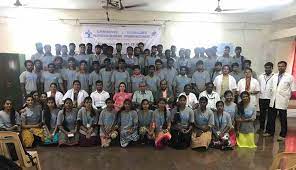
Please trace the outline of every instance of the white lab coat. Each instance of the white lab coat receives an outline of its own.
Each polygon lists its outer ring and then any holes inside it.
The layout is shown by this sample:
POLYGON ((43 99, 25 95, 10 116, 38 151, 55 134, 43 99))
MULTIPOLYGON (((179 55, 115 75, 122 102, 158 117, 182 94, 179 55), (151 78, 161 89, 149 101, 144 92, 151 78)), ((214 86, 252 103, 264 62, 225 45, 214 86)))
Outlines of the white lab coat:
POLYGON ((291 96, 291 92, 296 90, 295 83, 293 76, 287 73, 284 73, 284 74, 280 81, 278 85, 277 86, 278 80, 278 73, 277 73, 273 76, 272 80, 272 84, 270 88, 271 88, 272 96, 270 102, 270 107, 276 106, 275 107, 276 109, 287 110, 289 102, 291 96))
MULTIPOLYGON (((83 90, 80 90, 77 97, 77 102, 78 106, 80 106, 82 102, 83 102, 85 98, 89 96, 87 92, 83 90)), ((62 100, 64 101, 65 99, 70 98, 73 102, 74 98, 74 91, 75 90, 71 89, 67 91, 62 100)))
MULTIPOLYGON (((63 94, 61 92, 57 91, 54 97, 55 98, 55 102, 57 106, 59 106, 63 104, 63 94)), ((51 97, 51 91, 48 91, 47 93, 47 97, 51 97)))
MULTIPOLYGON (((257 80, 253 78, 251 78, 250 87, 250 91, 252 92, 256 91, 260 91, 260 86, 258 80, 257 80)), ((247 91, 245 90, 246 88, 246 79, 244 78, 240 80, 239 79, 238 86, 238 91, 240 95, 243 91, 247 91)), ((258 94, 254 95, 250 95, 250 103, 254 106, 256 107, 258 102, 258 94)))
MULTIPOLYGON (((219 75, 218 75, 215 79, 213 83, 216 88, 216 92, 221 96, 225 95, 223 94, 221 94, 221 89, 223 77, 223 74, 219 75)), ((233 76, 229 75, 229 89, 227 90, 236 90, 237 88, 237 86, 235 78, 233 76)))

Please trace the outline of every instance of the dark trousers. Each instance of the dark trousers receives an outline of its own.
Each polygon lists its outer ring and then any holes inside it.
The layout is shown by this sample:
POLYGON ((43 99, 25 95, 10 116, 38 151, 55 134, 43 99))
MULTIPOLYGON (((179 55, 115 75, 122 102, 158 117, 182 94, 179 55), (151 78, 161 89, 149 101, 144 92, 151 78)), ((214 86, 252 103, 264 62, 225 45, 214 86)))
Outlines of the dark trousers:
POLYGON ((259 118, 260 124, 260 128, 261 130, 265 130, 265 125, 266 117, 268 113, 269 109, 270 99, 259 99, 260 116, 259 118))
POLYGON ((279 116, 280 120, 281 128, 280 136, 282 137, 286 137, 287 131, 287 110, 276 109, 275 107, 271 108, 270 107, 270 112, 269 112, 267 125, 266 130, 266 132, 272 135, 274 135, 275 129, 275 125, 277 114, 279 111, 279 116))

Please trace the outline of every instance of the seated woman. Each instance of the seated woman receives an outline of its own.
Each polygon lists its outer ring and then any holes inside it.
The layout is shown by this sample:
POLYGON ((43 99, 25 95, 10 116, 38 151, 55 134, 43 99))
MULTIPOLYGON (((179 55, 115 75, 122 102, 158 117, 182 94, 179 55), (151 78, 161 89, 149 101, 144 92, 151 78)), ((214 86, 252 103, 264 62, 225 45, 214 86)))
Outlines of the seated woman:
POLYGON ((143 99, 141 103, 141 105, 140 109, 138 113, 139 124, 139 128, 140 140, 142 144, 148 143, 152 143, 150 141, 154 139, 155 138, 154 135, 153 130, 151 124, 152 126, 152 121, 153 111, 151 110, 149 110, 150 104, 149 106, 149 102, 147 99, 143 99))
POLYGON ((204 151, 207 150, 211 142, 212 138, 212 129, 214 125, 214 115, 211 109, 209 108, 207 108, 208 100, 206 97, 202 97, 199 99, 199 103, 200 107, 196 110, 194 112, 194 119, 195 124, 194 129, 192 133, 191 140, 192 140, 191 147, 192 149, 200 151, 204 151))
POLYGON ((21 134, 24 146, 27 147, 32 147, 39 143, 44 141, 44 132, 42 126, 42 109, 40 105, 34 105, 34 101, 32 96, 28 95, 27 97, 26 95, 26 104, 24 108, 22 109, 21 114, 21 122, 22 130, 21 134))
POLYGON ((167 103, 167 100, 163 98, 160 98, 158 102, 158 109, 156 109, 153 113, 152 126, 153 130, 155 133, 155 145, 156 149, 162 149, 166 147, 168 145, 169 141, 171 138, 170 130, 171 126, 171 115, 170 111, 168 111, 166 107, 167 103))
POLYGON ((229 130, 233 128, 232 124, 231 117, 228 113, 224 111, 224 102, 222 101, 218 101, 216 104, 217 110, 214 114, 214 122, 215 124, 213 128, 213 135, 212 146, 215 148, 223 150, 230 149, 232 149, 232 147, 229 136, 229 130))
POLYGON ((117 122, 117 114, 113 106, 114 102, 111 98, 108 98, 105 102, 107 106, 105 109, 104 108, 100 114, 98 125, 99 123, 100 127, 100 131, 101 147, 109 147, 111 142, 117 138, 118 134, 117 129, 118 129, 117 122))
POLYGON ((98 144, 98 135, 97 137, 98 131, 98 117, 99 115, 92 105, 92 98, 90 97, 86 97, 84 100, 84 107, 83 107, 78 111, 77 122, 79 129, 80 137, 79 142, 80 146, 94 146, 98 144))
POLYGON ((172 110, 172 124, 170 134, 171 132, 172 137, 170 141, 170 146, 176 149, 184 149, 190 146, 191 138, 191 134, 192 126, 194 122, 194 113, 192 109, 186 106, 186 99, 187 99, 185 95, 181 95, 178 99, 178 102, 177 107, 172 110))
MULTIPOLYGON (((171 90, 169 90, 168 86, 168 82, 165 80, 161 80, 160 83, 160 88, 157 92, 155 97, 155 101, 157 101, 161 98, 166 99, 166 101, 168 104, 173 103, 174 99, 173 92, 172 94, 171 90)), ((167 104, 167 108, 171 108, 168 106, 167 104)))
POLYGON ((8 99, 5 99, 0 112, 0 131, 9 131, 20 132, 20 117, 18 111, 17 113, 13 107, 13 103, 12 100, 8 99))
POLYGON ((119 85, 119 91, 116 93, 115 94, 113 97, 115 110, 118 112, 121 108, 123 105, 124 101, 128 99, 129 100, 133 99, 132 98, 132 93, 127 93, 126 90, 126 84, 123 82, 122 81, 119 85))
POLYGON ((47 104, 45 107, 45 108, 42 113, 43 128, 44 128, 45 132, 44 131, 45 139, 44 143, 45 145, 52 144, 58 144, 58 135, 57 120, 58 112, 60 111, 57 107, 56 103, 55 102, 55 98, 51 97, 50 96, 47 100, 47 104))
POLYGON ((119 112, 119 120, 118 120, 120 128, 120 143, 121 147, 127 147, 130 142, 134 141, 134 142, 138 141, 139 137, 138 132, 138 116, 136 111, 131 109, 132 104, 131 100, 127 99, 126 99, 123 104, 123 106, 119 112))
POLYGON ((55 83, 51 83, 50 86, 50 91, 47 92, 47 97, 53 97, 55 100, 56 105, 60 108, 60 105, 61 107, 63 103, 62 98, 63 100, 63 94, 59 91, 57 89, 57 84, 55 83))
POLYGON ((78 80, 74 80, 72 84, 73 84, 73 88, 67 91, 63 97, 62 101, 64 102, 62 103, 65 103, 65 99, 70 98, 72 101, 74 109, 75 108, 81 108, 83 106, 83 102, 86 97, 89 96, 87 92, 86 91, 81 89, 81 82, 78 80))
POLYGON ((250 95, 247 91, 243 91, 240 96, 242 100, 238 105, 238 115, 236 119, 237 125, 238 136, 237 141, 237 145, 240 147, 254 148, 256 147, 255 140, 255 131, 254 122, 256 118, 256 109, 254 105, 250 101, 250 95))
POLYGON ((78 144, 79 139, 79 135, 77 132, 77 122, 76 124, 77 116, 77 112, 78 112, 76 108, 73 108, 73 103, 71 99, 70 98, 66 98, 64 101, 64 106, 63 110, 60 110, 58 114, 57 123, 57 125, 59 129, 59 146, 73 146, 78 144))
MULTIPOLYGON (((224 97, 225 101, 224 106, 224 111, 230 114, 232 122, 233 127, 235 127, 235 118, 237 115, 238 110, 237 109, 237 105, 233 102, 234 98, 233 92, 229 90, 227 90, 226 92, 225 90, 224 97)), ((233 128, 229 131, 230 139, 232 146, 235 146, 236 144, 236 137, 235 128, 233 128)))

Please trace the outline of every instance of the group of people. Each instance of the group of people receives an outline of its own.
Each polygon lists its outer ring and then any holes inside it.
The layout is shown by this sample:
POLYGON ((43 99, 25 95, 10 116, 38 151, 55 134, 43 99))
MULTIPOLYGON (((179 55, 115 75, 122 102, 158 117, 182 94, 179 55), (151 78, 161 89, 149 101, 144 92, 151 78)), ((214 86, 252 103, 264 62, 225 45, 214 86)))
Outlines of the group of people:
POLYGON ((163 53, 163 45, 152 46, 150 50, 144 48, 144 43, 139 43, 137 47, 127 47, 126 54, 122 54, 122 44, 117 42, 115 54, 113 47, 106 44, 96 45, 94 54, 92 44, 79 44, 79 53, 76 53, 74 42, 69 44, 69 53, 66 45, 55 44, 56 55, 52 55, 50 45, 44 46, 40 43, 36 43, 36 52, 31 59, 24 62, 26 69, 19 77, 24 100, 24 104, 21 109, 15 110, 11 99, 6 99, 3 103, 3 108, 0 112, 0 130, 20 132, 20 137, 25 147, 33 147, 37 145, 49 145, 56 144, 60 146, 94 146, 99 144, 103 147, 119 144, 122 148, 135 143, 152 145, 159 149, 170 146, 176 149, 184 149, 190 147, 195 150, 206 150, 210 147, 221 149, 232 149, 236 146, 252 148, 256 147, 255 138, 255 123, 257 110, 260 109, 260 128, 258 132, 265 136, 274 136, 276 115, 280 114, 281 131, 277 141, 283 141, 287 133, 287 109, 291 93, 295 90, 294 77, 286 72, 287 63, 283 61, 277 62, 278 73, 273 73, 273 63, 267 62, 264 66, 266 71, 258 76, 251 68, 251 61, 241 55, 242 47, 235 47, 235 56, 230 56, 230 47, 226 46, 223 55, 218 57, 216 47, 206 48, 195 48, 193 58, 190 49, 181 48, 178 56, 174 45, 163 53))

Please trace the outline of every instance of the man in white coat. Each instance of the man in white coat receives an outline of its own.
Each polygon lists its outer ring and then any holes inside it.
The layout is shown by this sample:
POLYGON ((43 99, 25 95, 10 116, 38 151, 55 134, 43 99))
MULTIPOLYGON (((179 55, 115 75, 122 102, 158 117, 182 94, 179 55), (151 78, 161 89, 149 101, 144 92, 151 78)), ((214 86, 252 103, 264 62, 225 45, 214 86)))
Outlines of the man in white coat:
POLYGON ((222 71, 223 74, 217 76, 214 81, 213 83, 215 87, 215 91, 221 96, 219 97, 223 97, 225 91, 230 90, 235 92, 237 88, 237 86, 235 78, 233 76, 229 75, 230 71, 230 69, 229 65, 224 65, 222 71))
POLYGON ((287 110, 292 91, 295 91, 295 82, 293 76, 287 73, 286 72, 287 63, 285 61, 282 61, 278 62, 278 69, 279 73, 276 73, 273 77, 271 81, 272 81, 271 87, 272 95, 270 102, 270 110, 271 110, 268 116, 267 126, 266 129, 266 133, 263 134, 263 136, 273 136, 275 131, 275 122, 277 115, 278 111, 279 113, 280 120, 281 126, 281 131, 278 138, 278 141, 282 141, 285 139, 287 132, 287 110))
POLYGON ((244 75, 245 73, 245 78, 239 80, 238 84, 238 88, 239 96, 243 91, 247 91, 250 95, 250 102, 253 106, 257 107, 257 96, 260 91, 260 86, 258 81, 252 77, 252 72, 253 72, 251 68, 245 68, 244 75))

